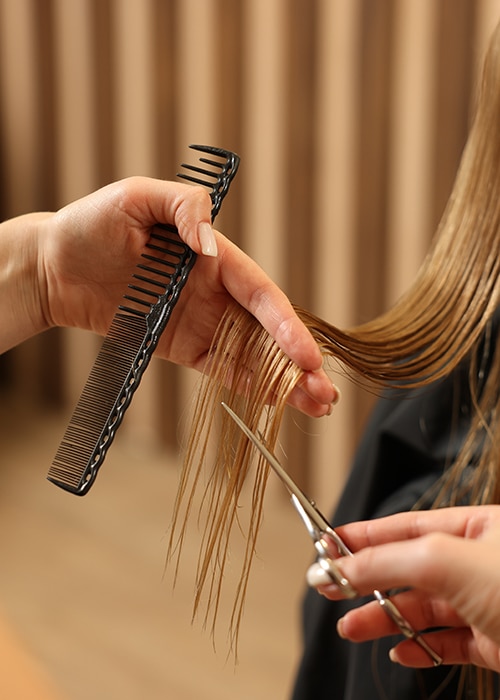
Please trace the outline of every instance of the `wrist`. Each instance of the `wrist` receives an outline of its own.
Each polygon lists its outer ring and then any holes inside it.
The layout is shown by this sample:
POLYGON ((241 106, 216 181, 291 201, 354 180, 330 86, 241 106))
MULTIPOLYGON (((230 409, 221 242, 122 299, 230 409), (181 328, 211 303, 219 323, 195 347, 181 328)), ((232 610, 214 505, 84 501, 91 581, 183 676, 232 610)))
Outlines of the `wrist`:
POLYGON ((0 223, 0 317, 2 325, 0 336, 0 352, 3 352, 29 338, 46 330, 49 326, 44 299, 46 286, 43 279, 43 269, 39 263, 40 255, 39 224, 50 215, 46 213, 24 215, 0 223))

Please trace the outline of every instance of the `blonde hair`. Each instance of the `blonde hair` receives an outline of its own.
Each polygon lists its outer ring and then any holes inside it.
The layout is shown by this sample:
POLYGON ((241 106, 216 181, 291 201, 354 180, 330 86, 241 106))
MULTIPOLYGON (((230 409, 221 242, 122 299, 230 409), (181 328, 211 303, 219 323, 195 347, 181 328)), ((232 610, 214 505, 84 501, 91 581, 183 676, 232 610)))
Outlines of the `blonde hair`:
MULTIPOLYGON (((435 505, 452 504, 465 496, 473 503, 499 502, 498 446, 499 424, 500 350, 494 351, 483 383, 479 349, 481 341, 495 347, 495 339, 489 339, 491 318, 500 301, 500 27, 494 32, 485 60, 477 110, 450 198, 429 252, 410 290, 388 312, 365 324, 343 331, 305 310, 295 309, 327 357, 336 360, 347 374, 376 387, 397 386, 406 388, 423 386, 449 375, 464 358, 469 358, 473 418, 461 452, 444 477, 435 505), (478 463, 467 483, 463 478, 465 468, 479 451, 478 463)), ((223 575, 230 529, 237 523, 238 498, 249 469, 251 453, 247 441, 241 438, 231 420, 218 409, 222 398, 234 407, 252 430, 261 430, 271 449, 275 444, 286 401, 303 374, 250 315, 236 305, 229 307, 214 340, 207 371, 198 395, 195 418, 181 478, 170 545, 171 554, 181 545, 189 515, 193 491, 199 485, 203 462, 207 455, 208 435, 215 426, 217 413, 219 441, 205 487, 206 522, 198 574, 197 607, 202 587, 209 585, 209 600, 215 620, 221 588, 216 580, 223 575), (182 520, 181 506, 187 499, 187 509, 182 520), (212 565, 212 578, 206 579, 212 565)), ((236 636, 261 514, 268 468, 260 461, 254 474, 253 511, 232 623, 236 636)))

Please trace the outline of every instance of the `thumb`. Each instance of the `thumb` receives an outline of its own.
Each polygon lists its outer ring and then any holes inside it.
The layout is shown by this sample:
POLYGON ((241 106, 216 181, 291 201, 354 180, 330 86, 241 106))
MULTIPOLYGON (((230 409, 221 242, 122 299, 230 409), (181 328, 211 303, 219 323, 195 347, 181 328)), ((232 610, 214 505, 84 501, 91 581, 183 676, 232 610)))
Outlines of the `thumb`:
POLYGON ((175 225, 182 240, 199 255, 217 256, 217 244, 211 221, 212 202, 208 190, 201 186, 141 177, 130 178, 124 182, 128 201, 135 203, 135 218, 143 224, 150 226, 155 223, 170 224, 175 225))

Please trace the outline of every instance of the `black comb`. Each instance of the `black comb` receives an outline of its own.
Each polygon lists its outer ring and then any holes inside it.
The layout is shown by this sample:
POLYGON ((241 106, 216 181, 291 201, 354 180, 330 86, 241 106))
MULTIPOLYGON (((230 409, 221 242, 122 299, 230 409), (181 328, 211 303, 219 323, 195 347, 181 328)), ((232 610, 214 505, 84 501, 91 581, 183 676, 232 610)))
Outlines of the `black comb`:
MULTIPOLYGON (((47 478, 56 485, 76 495, 85 495, 91 487, 119 426, 145 371, 197 257, 195 253, 181 240, 175 226, 157 223, 154 229, 133 275, 123 302, 114 317, 48 473, 47 478)), ((239 156, 229 151, 209 146, 193 145, 189 147, 206 155, 199 158, 200 165, 181 164, 188 173, 178 173, 178 177, 209 188, 212 202, 212 223, 218 213, 239 165, 239 156)))

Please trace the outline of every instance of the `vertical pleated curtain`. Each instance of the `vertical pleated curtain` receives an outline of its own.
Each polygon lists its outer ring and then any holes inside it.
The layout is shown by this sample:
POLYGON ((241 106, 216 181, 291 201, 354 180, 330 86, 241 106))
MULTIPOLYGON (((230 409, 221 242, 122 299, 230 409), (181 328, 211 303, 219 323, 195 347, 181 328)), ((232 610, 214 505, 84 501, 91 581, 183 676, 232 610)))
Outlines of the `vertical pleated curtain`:
MULTIPOLYGON (((450 190, 468 130, 483 51, 500 12, 497 0, 0 0, 0 203, 2 219, 33 210, 53 210, 113 180, 136 174, 171 179, 188 155, 187 145, 196 142, 222 146, 240 153, 242 166, 218 221, 218 227, 260 263, 293 300, 342 327, 371 318, 392 303, 410 283, 426 251, 450 190)), ((63 422, 79 394, 101 340, 76 330, 53 330, 0 357, 1 391, 59 411, 63 422)), ((336 494, 372 399, 340 379, 343 400, 329 420, 311 421, 295 415, 286 423, 283 440, 290 470, 316 493, 336 494)), ((186 371, 158 361, 149 370, 122 429, 139 444, 151 441, 176 450, 178 429, 196 378, 186 371)))

